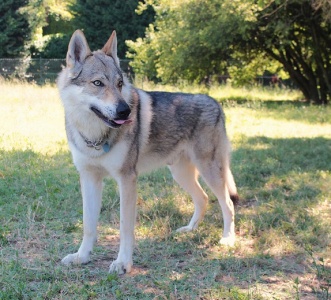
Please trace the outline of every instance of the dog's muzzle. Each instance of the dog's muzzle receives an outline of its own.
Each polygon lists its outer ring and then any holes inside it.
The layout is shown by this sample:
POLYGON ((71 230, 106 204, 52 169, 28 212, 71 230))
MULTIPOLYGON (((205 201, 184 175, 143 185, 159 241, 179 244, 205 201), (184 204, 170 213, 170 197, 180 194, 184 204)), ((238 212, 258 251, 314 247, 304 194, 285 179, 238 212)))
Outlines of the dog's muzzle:
POLYGON ((117 128, 124 124, 128 124, 132 122, 132 121, 129 117, 131 110, 129 106, 123 101, 120 101, 118 105, 116 111, 116 118, 112 119, 110 119, 101 112, 97 107, 93 106, 90 107, 91 111, 92 111, 108 126, 113 128, 117 128))

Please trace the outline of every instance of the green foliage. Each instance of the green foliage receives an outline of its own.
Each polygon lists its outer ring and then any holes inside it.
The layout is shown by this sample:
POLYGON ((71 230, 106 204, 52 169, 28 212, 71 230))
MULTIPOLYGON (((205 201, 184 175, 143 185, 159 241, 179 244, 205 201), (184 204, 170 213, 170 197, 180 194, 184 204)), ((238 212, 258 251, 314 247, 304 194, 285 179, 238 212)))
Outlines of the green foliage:
POLYGON ((278 70, 284 69, 302 92, 306 100, 320 104, 329 102, 331 95, 331 65, 329 60, 331 32, 331 24, 325 21, 326 4, 317 5, 308 0, 267 1, 247 0, 234 1, 230 0, 214 0, 208 1, 188 0, 184 1, 164 0, 158 0, 154 5, 156 12, 155 22, 146 31, 145 38, 129 42, 130 56, 133 60, 132 65, 137 73, 146 74, 150 80, 157 78, 165 82, 175 82, 181 79, 200 82, 205 78, 228 73, 232 76, 233 81, 242 84, 249 82, 258 74, 262 75, 270 65, 265 59, 274 61, 278 70))
POLYGON ((47 42, 43 48, 41 53, 39 54, 44 58, 65 58, 68 50, 68 46, 71 36, 70 34, 63 34, 59 33, 61 34, 53 34, 47 42))
POLYGON ((47 24, 46 20, 47 14, 46 0, 29 0, 26 5, 20 8, 20 12, 25 14, 27 17, 29 24, 29 28, 32 33, 32 35, 35 35, 39 28, 40 28, 46 25, 47 24))
POLYGON ((90 43, 91 49, 98 49, 103 46, 113 29, 118 31, 119 49, 119 56, 124 59, 126 50, 125 40, 130 39, 135 39, 143 35, 145 29, 153 20, 154 16, 154 12, 152 7, 146 4, 144 12, 137 14, 136 12, 139 2, 138 0, 131 0, 125 1, 117 0, 109 1, 106 3, 102 0, 65 0, 61 1, 49 0, 3 0, 0 5, 0 12, 1 16, 0 25, 0 57, 18 57, 24 54, 34 57, 55 58, 64 58, 66 54, 69 39, 75 29, 83 29, 90 43))
POLYGON ((2 0, 0 4, 0 57, 4 57, 8 58, 21 56, 27 54, 25 44, 30 40, 31 36, 31 32, 28 25, 27 15, 18 10, 25 4, 26 0, 2 0))
POLYGON ((113 29, 117 30, 119 43, 119 57, 124 58, 128 48, 127 56, 133 59, 132 65, 137 73, 145 76, 150 80, 174 83, 183 80, 190 82, 205 82, 211 78, 217 81, 218 75, 229 74, 236 85, 253 84, 257 75, 262 75, 265 71, 281 73, 280 77, 284 78, 284 70, 301 91, 306 100, 319 104, 327 104, 331 98, 331 64, 329 60, 331 32, 330 0, 288 0, 284 1, 254 0, 150 0, 146 1, 132 0, 113 0, 106 3, 102 0, 65 0, 61 1, 49 0, 3 0, 0 5, 0 57, 18 57, 23 55, 40 56, 47 58, 64 58, 69 37, 75 29, 79 28, 84 30, 92 49, 100 48, 113 29))
POLYGON ((208 76, 224 74, 227 70, 229 65, 242 65, 245 57, 235 59, 236 47, 236 42, 241 40, 245 36, 245 32, 250 20, 254 19, 253 10, 250 4, 241 1, 239 6, 229 0, 200 1, 196 0, 184 1, 177 1, 161 0, 155 5, 156 15, 155 24, 147 29, 145 38, 137 41, 128 43, 133 61, 132 65, 138 73, 142 73, 151 66, 151 74, 155 74, 164 82, 175 82, 180 79, 199 82, 208 76))
POLYGON ((99 49, 103 46, 113 30, 117 30, 118 44, 118 54, 120 58, 124 58, 127 49, 124 41, 130 39, 135 39, 143 35, 145 28, 153 21, 154 13, 152 8, 148 7, 144 13, 138 15, 135 11, 138 5, 138 0, 128 0, 124 1, 120 0, 114 0, 105 2, 104 0, 78 0, 70 7, 75 17, 73 23, 75 27, 83 30, 89 43, 91 49, 99 49))
POLYGON ((29 26, 32 36, 32 41, 30 44, 30 55, 33 57, 56 58, 64 58, 66 54, 68 44, 70 36, 74 29, 71 23, 72 16, 68 11, 68 6, 73 0, 67 0, 58 2, 53 0, 29 0, 27 4, 19 9, 23 13, 28 17, 29 26))
POLYGON ((42 26, 42 35, 67 34, 71 34, 74 29, 72 22, 73 16, 69 10, 69 6, 73 4, 76 0, 64 0, 60 1, 52 0, 43 0, 45 5, 47 14, 46 19, 47 22, 46 25, 42 26))
POLYGON ((269 4, 263 4, 257 12, 257 21, 253 24, 249 31, 251 36, 256 37, 251 41, 247 41, 247 45, 264 52, 269 56, 282 64, 292 79, 300 89, 307 100, 320 104, 325 104, 330 100, 331 94, 331 83, 330 79, 331 69, 329 54, 331 50, 331 46, 329 42, 331 38, 331 24, 324 21, 323 8, 316 9, 312 6, 312 2, 307 0, 289 0, 285 2, 281 1, 272 2, 269 4))
POLYGON ((268 73, 269 76, 273 74, 277 74, 281 79, 286 79, 290 76, 284 71, 282 66, 279 62, 272 60, 264 54, 262 53, 258 56, 253 55, 251 56, 238 52, 237 52, 232 55, 232 60, 236 62, 228 66, 227 70, 230 76, 230 80, 232 85, 239 86, 249 86, 256 85, 256 76, 268 73))
POLYGON ((74 28, 70 19, 63 18, 62 16, 53 12, 50 12, 47 17, 47 25, 42 27, 42 31, 43 35, 49 35, 61 33, 67 33, 72 32, 74 28))
MULTIPOLYGON (((223 0, 203 1, 198 0, 186 1, 173 1, 163 0, 155 7, 156 13, 156 18, 155 25, 148 28, 144 39, 140 39, 135 43, 131 42, 129 43, 131 55, 134 59, 133 65, 140 73, 150 66, 152 70, 151 74, 156 74, 164 82, 174 82, 180 79, 187 79, 191 81, 201 81, 207 76, 215 74, 223 74, 234 50, 228 47, 229 41, 233 39, 234 28, 243 28, 246 20, 250 18, 251 11, 247 5, 243 5, 240 9, 240 14, 229 14, 225 7, 231 6, 232 1, 223 0), (144 66, 139 69, 139 64, 144 66)), ((148 74, 149 79, 153 78, 148 74)))
POLYGON ((128 58, 133 58, 133 61, 129 64, 133 67, 136 74, 140 74, 146 77, 150 80, 156 82, 159 80, 157 71, 156 67, 156 63, 158 58, 157 51, 157 44, 154 38, 155 33, 153 25, 149 25, 144 38, 139 38, 134 42, 130 40, 125 42, 131 51, 126 54, 128 58))
POLYGON ((331 2, 328 0, 312 0, 312 5, 315 10, 321 10, 324 18, 325 22, 331 22, 331 2))
POLYGON ((51 0, 29 0, 27 5, 20 10, 25 11, 29 14, 29 22, 31 30, 37 35, 50 35, 58 33, 65 33, 69 30, 73 30, 72 29, 71 21, 73 17, 69 10, 69 6, 76 0, 65 0, 61 1, 51 0))

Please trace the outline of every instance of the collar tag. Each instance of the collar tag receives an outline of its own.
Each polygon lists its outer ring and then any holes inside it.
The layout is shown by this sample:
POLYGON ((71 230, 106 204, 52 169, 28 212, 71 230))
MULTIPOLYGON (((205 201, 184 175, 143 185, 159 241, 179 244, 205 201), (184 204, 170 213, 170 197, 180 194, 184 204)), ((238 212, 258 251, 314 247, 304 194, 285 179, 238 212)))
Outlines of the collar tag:
POLYGON ((103 144, 102 147, 104 151, 104 152, 108 153, 110 150, 110 146, 108 142, 107 142, 103 144))

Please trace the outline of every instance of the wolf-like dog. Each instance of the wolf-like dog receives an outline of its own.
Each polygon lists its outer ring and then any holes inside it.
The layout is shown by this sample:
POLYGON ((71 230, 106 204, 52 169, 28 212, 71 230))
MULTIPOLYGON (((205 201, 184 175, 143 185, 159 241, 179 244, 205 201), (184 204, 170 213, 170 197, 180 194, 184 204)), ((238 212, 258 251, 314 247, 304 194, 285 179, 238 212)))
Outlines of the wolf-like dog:
POLYGON ((59 75, 57 84, 64 107, 67 138, 75 166, 79 172, 83 204, 83 240, 77 252, 63 257, 62 264, 84 264, 90 261, 90 255, 97 238, 97 224, 100 212, 102 196, 103 177, 112 176, 118 184, 120 195, 120 247, 118 257, 110 266, 109 271, 121 274, 131 271, 133 262, 132 257, 134 245, 134 229, 136 216, 137 184, 138 174, 162 166, 168 166, 176 182, 191 195, 195 208, 194 213, 188 225, 177 230, 181 232, 190 231, 197 228, 206 211, 208 198, 198 182, 199 173, 217 198, 222 210, 224 223, 222 244, 233 245, 235 240, 234 213, 233 201, 238 199, 237 190, 230 168, 230 144, 226 134, 224 114, 220 105, 213 99, 205 95, 159 92, 147 92, 133 87, 120 69, 120 64, 117 54, 117 40, 115 30, 102 49, 92 53, 82 31, 76 30, 69 43, 66 59, 66 66, 59 75))

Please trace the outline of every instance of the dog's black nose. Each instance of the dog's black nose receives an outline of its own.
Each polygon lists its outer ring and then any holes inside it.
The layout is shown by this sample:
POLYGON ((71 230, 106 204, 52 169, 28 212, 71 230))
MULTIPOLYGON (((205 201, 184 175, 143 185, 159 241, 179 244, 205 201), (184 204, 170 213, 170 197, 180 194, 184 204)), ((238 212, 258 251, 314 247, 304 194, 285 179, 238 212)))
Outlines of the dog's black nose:
POLYGON ((127 119, 131 112, 131 110, 127 103, 123 101, 120 101, 117 107, 116 112, 117 115, 117 119, 127 119))

